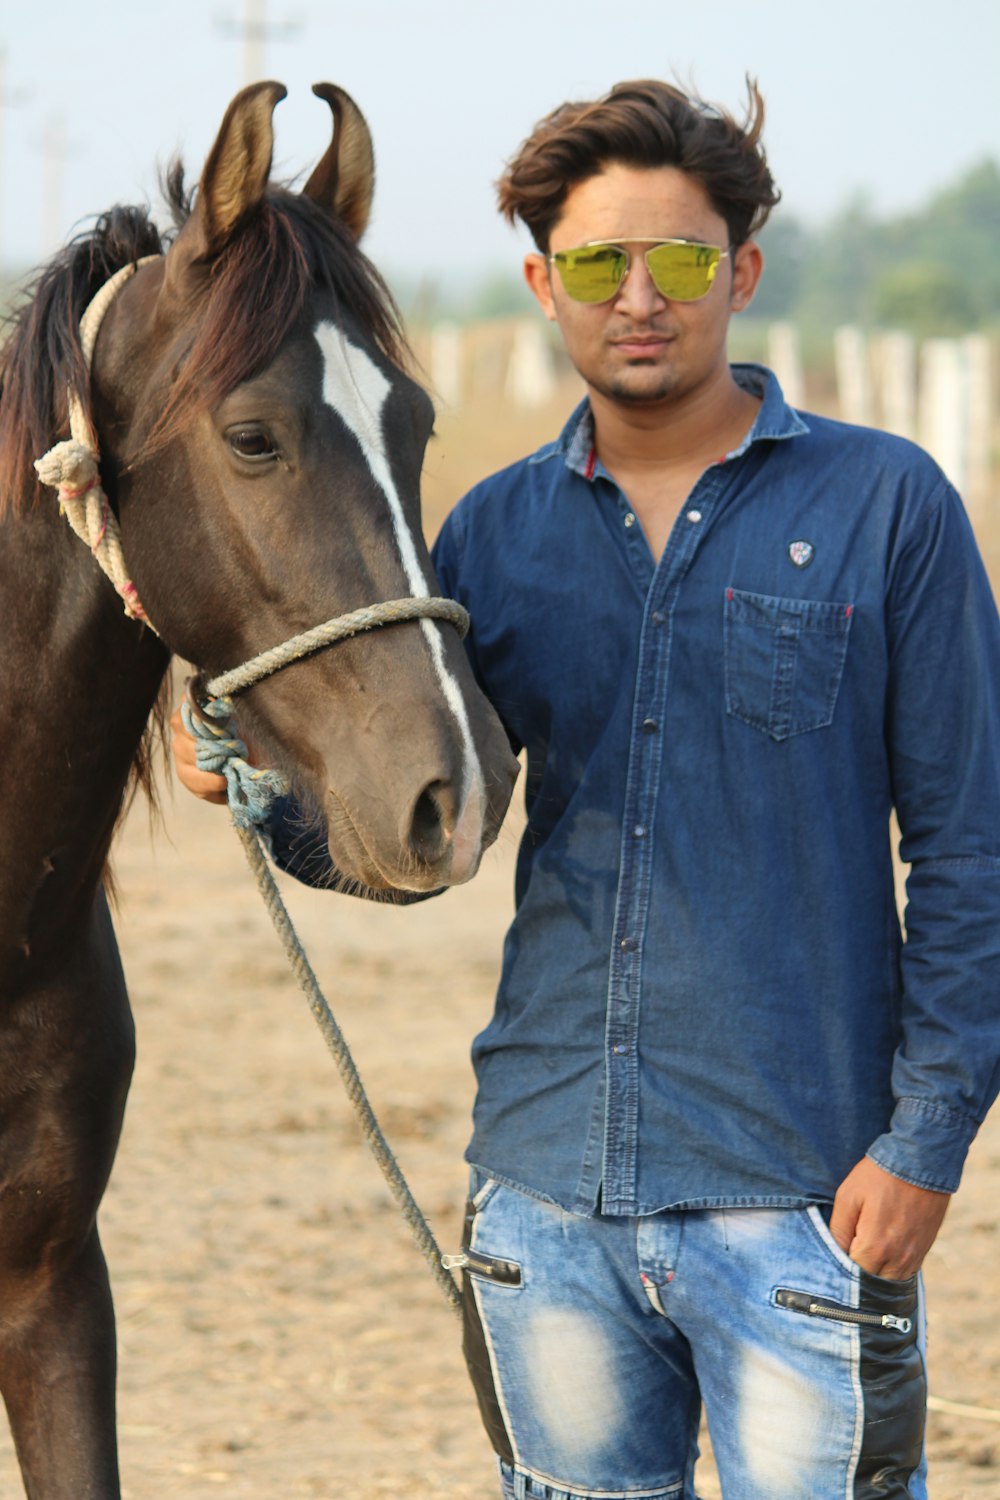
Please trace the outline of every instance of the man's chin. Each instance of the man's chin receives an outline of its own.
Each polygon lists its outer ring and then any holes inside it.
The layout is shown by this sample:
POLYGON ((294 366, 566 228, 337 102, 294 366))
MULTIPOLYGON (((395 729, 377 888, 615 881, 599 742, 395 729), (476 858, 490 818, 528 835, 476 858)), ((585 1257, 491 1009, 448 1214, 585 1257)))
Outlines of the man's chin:
POLYGON ((632 372, 631 376, 619 376, 610 381, 600 392, 615 403, 634 405, 652 405, 657 404, 677 394, 678 383, 675 377, 657 371, 655 378, 642 378, 642 372, 632 372))

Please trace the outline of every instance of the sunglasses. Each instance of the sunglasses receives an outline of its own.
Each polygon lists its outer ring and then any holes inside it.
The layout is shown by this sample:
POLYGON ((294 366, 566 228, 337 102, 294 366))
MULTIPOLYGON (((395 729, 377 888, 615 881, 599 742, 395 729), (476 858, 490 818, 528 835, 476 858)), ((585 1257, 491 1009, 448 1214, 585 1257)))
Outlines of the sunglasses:
MULTIPOLYGON (((669 300, 689 302, 701 299, 710 291, 721 260, 729 256, 730 250, 685 240, 639 239, 631 243, 650 246, 642 255, 650 277, 660 295, 669 300)), ((556 266, 562 286, 569 297, 581 303, 598 304, 614 299, 624 282, 631 264, 631 252, 621 244, 599 241, 552 254, 548 261, 556 266)))

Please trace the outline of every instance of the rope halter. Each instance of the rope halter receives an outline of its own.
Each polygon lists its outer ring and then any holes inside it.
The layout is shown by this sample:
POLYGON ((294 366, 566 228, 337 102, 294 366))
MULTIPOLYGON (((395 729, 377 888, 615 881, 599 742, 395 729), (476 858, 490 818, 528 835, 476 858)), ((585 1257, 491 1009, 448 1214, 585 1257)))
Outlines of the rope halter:
MULTIPOLYGON (((85 542, 123 601, 125 614, 148 625, 158 635, 148 618, 126 568, 117 521, 100 482, 98 437, 86 416, 77 392, 71 388, 67 396, 71 439, 58 443, 33 464, 42 483, 58 490, 60 508, 75 533, 85 542)), ((103 318, 125 283, 133 276, 138 267, 160 257, 150 255, 120 269, 101 288, 85 310, 80 323, 80 342, 88 377, 91 370, 94 347, 103 318)))
MULTIPOLYGON (((441 597, 411 596, 372 605, 334 618, 297 635, 200 685, 181 710, 186 728, 196 737, 198 769, 225 774, 231 815, 240 828, 266 824, 274 798, 287 794, 289 783, 280 771, 256 769, 246 761, 247 747, 232 728, 233 696, 295 661, 368 630, 419 619, 434 619, 452 623, 463 637, 469 628, 469 613, 455 601, 441 597)), ((60 509, 77 535, 84 541, 123 601, 125 614, 160 634, 145 611, 125 563, 118 523, 101 484, 99 441, 76 390, 68 390, 70 439, 58 443, 34 464, 41 482, 58 490, 60 509)), ((98 334, 106 311, 138 268, 160 257, 148 255, 118 270, 99 290, 82 315, 79 332, 85 366, 89 378, 98 334)))
POLYGON ((182 707, 182 721, 197 743, 196 762, 198 769, 226 776, 227 799, 233 821, 240 827, 264 826, 269 820, 273 802, 291 789, 287 778, 278 770, 256 768, 247 761, 248 748, 235 732, 232 721, 234 712, 232 695, 314 652, 372 629, 422 618, 433 618, 452 622, 463 637, 469 628, 469 615, 459 603, 444 598, 410 597, 362 608, 318 625, 202 684, 195 680, 182 707))

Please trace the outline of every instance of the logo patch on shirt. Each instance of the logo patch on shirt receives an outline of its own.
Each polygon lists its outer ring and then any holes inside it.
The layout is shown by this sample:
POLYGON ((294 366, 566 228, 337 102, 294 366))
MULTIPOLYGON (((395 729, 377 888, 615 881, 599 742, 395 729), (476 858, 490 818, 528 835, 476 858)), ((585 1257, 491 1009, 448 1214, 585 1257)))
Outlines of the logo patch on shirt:
POLYGON ((801 569, 807 567, 813 559, 815 554, 815 548, 811 542, 804 540, 797 540, 790 543, 787 550, 790 559, 795 566, 801 569))

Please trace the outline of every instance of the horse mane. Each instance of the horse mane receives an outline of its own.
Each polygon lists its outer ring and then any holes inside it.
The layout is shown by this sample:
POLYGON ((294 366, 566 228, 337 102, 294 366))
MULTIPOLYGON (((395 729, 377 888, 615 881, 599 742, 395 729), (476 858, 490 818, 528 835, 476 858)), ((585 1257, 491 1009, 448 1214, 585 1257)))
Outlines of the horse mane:
POLYGON ((164 247, 159 232, 145 207, 117 206, 98 218, 93 229, 74 238, 30 281, 14 311, 7 319, 10 330, 0 357, 0 512, 20 508, 41 492, 32 462, 46 452, 58 435, 68 430, 67 393, 71 385, 77 392, 89 416, 89 382, 79 337, 80 318, 97 291, 116 271, 146 255, 160 254, 164 247))
MULTIPOLYGON (((136 426, 144 435, 132 462, 140 461, 176 436, 197 412, 213 406, 273 360, 313 291, 329 293, 339 322, 342 309, 371 337, 377 349, 394 365, 406 367, 412 362, 397 306, 383 278, 361 250, 346 227, 307 197, 272 183, 259 205, 206 267, 202 286, 194 290, 189 346, 183 351, 177 378, 164 408, 139 414, 136 426)), ((194 194, 185 189, 183 167, 175 161, 163 181, 163 191, 179 233, 192 215, 194 194)))

